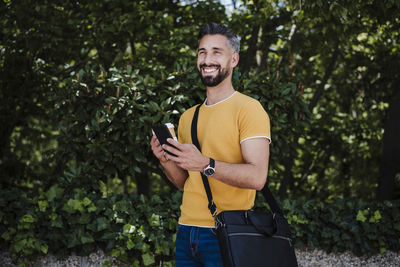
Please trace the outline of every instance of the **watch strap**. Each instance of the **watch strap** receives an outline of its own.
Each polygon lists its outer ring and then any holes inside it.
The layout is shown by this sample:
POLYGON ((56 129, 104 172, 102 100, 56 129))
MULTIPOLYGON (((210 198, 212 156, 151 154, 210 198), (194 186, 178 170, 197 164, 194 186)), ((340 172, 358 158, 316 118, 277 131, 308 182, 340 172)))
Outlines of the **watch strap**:
POLYGON ((210 158, 209 167, 210 165, 210 167, 215 169, 215 160, 212 158, 210 158))

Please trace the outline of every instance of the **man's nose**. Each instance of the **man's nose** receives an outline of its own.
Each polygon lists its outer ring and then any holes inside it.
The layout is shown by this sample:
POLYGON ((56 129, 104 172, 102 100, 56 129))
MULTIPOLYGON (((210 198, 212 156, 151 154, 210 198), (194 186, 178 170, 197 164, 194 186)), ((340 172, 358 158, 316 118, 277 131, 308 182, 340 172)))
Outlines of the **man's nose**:
POLYGON ((213 61, 212 55, 210 54, 206 54, 204 58, 204 63, 207 65, 211 64, 213 61))

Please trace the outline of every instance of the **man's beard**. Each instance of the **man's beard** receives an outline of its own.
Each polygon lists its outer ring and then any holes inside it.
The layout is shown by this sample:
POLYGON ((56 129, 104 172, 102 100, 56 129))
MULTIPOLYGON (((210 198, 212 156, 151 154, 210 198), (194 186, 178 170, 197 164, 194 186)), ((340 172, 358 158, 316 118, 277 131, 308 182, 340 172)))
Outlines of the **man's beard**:
POLYGON ((230 73, 229 74, 228 68, 224 68, 222 69, 221 70, 220 65, 211 65, 207 66, 206 64, 202 64, 201 66, 200 64, 200 68, 199 72, 201 80, 204 85, 208 87, 213 87, 218 85, 219 84, 228 77, 230 73), (209 76, 203 76, 202 72, 202 68, 204 68, 205 67, 217 67, 218 69, 218 73, 215 77, 209 76))

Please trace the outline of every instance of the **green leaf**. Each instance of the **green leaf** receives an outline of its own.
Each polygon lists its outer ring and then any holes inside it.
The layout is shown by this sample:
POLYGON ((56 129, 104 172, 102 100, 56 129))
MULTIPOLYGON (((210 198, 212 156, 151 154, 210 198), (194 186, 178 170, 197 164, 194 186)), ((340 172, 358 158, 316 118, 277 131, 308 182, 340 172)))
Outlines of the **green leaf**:
POLYGON ((4 240, 9 241, 11 237, 11 236, 10 232, 6 231, 0 236, 4 239, 4 240))
POLYGON ((91 220, 91 216, 89 214, 85 213, 86 214, 83 214, 80 216, 79 217, 78 223, 83 224, 88 224, 91 220))
POLYGON ((98 209, 97 208, 93 203, 87 208, 89 213, 94 212, 98 209))
POLYGON ((126 234, 130 234, 135 232, 136 227, 133 225, 129 224, 125 224, 123 227, 123 233, 126 234))
POLYGON ((96 221, 97 221, 97 230, 99 231, 104 230, 109 228, 109 223, 107 219, 108 218, 102 217, 98 217, 96 221))
POLYGON ((40 246, 40 251, 41 249, 42 253, 47 254, 48 252, 48 245, 44 244, 40 246))
POLYGON ((288 95, 291 90, 291 87, 288 87, 284 89, 281 93, 283 95, 288 95))
POLYGON ((88 233, 85 233, 81 235, 80 239, 82 243, 83 244, 90 243, 94 242, 94 240, 92 236, 88 233))
POLYGON ((127 249, 130 250, 135 247, 135 246, 134 242, 130 239, 128 239, 128 241, 126 243, 127 249))
POLYGON ((149 224, 154 227, 156 226, 160 226, 161 224, 160 220, 160 216, 156 214, 153 213, 151 217, 150 219, 149 217, 149 224))
POLYGON ((83 200, 83 205, 86 206, 90 205, 92 202, 89 198, 85 197, 83 200))
POLYGON ((378 223, 382 217, 379 211, 380 210, 376 210, 374 213, 374 215, 370 218, 369 222, 378 223))
POLYGON ((368 214, 368 210, 359 210, 356 218, 357 221, 365 222, 367 220, 366 215, 368 214))
POLYGON ((14 243, 12 249, 16 252, 18 253, 22 251, 25 246, 27 242, 27 239, 24 239, 20 240, 14 243))
POLYGON ((38 203, 39 209, 41 212, 45 212, 49 206, 49 204, 46 200, 40 201, 39 199, 38 203))
POLYGON ((127 65, 127 69, 126 67, 127 71, 126 69, 128 75, 130 75, 132 72, 132 66, 131 65, 127 65))
POLYGON ((28 214, 24 215, 24 216, 20 218, 19 222, 24 223, 32 223, 36 222, 36 220, 35 216, 30 214, 28 214))
POLYGON ((82 80, 82 79, 85 75, 85 71, 82 69, 80 69, 78 73, 79 75, 80 80, 82 80))
POLYGON ((63 210, 67 211, 69 213, 76 213, 74 212, 79 211, 83 212, 84 210, 83 205, 82 207, 82 202, 79 200, 73 199, 69 199, 65 205, 63 206, 63 210))
POLYGON ((111 254, 112 257, 118 257, 122 254, 121 253, 120 249, 112 249, 111 254))
POLYGON ((54 200, 56 198, 61 198, 64 191, 64 189, 58 187, 58 185, 54 185, 45 193, 48 201, 50 202, 54 200))
POLYGON ((117 98, 115 97, 109 97, 105 99, 106 104, 112 104, 117 101, 117 98))
POLYGON ((55 213, 52 213, 50 217, 51 219, 51 226, 53 227, 62 228, 63 224, 61 218, 61 216, 59 216, 55 213))
POLYGON ((155 261, 154 256, 149 253, 145 253, 147 254, 143 254, 142 257, 143 262, 145 266, 149 266, 155 263, 155 261))

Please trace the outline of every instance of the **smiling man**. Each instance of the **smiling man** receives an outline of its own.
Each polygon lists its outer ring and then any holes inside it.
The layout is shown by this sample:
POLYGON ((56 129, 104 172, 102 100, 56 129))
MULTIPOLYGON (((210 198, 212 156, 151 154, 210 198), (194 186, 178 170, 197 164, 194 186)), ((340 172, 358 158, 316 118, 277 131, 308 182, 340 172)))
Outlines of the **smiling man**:
MULTIPOLYGON (((222 35, 208 35, 203 37, 202 44, 198 51, 198 67, 200 74, 201 79, 204 85, 208 87, 215 87, 227 78, 231 73, 230 69, 231 69, 230 55, 234 52, 231 48, 224 45, 227 41, 226 37, 222 35), (222 70, 220 64, 217 63, 222 60, 227 66, 223 65, 224 68, 222 70), (206 47, 206 45, 211 45, 213 44, 222 44, 222 46, 206 47)), ((236 66, 239 58, 237 53, 233 53, 236 66)))
POLYGON ((183 193, 183 197, 176 244, 176 266, 223 266, 217 239, 214 232, 215 223, 213 217, 208 209, 208 201, 202 180, 200 171, 207 175, 214 201, 219 212, 226 210, 239 210, 250 209, 254 204, 256 190, 262 189, 266 181, 268 170, 270 131, 269 117, 261 105, 257 100, 235 91, 232 84, 232 74, 239 61, 240 42, 236 35, 229 29, 222 25, 213 23, 202 27, 198 37, 199 43, 197 61, 197 67, 202 81, 206 88, 206 99, 200 108, 197 129, 197 134, 202 153, 192 144, 191 133, 191 124, 196 107, 192 107, 183 113, 180 119, 178 129, 178 141, 168 139, 169 143, 175 147, 166 145, 162 147, 154 135, 151 141, 152 151, 159 160, 167 176, 183 193), (177 156, 172 156, 164 151, 168 151, 177 156))

